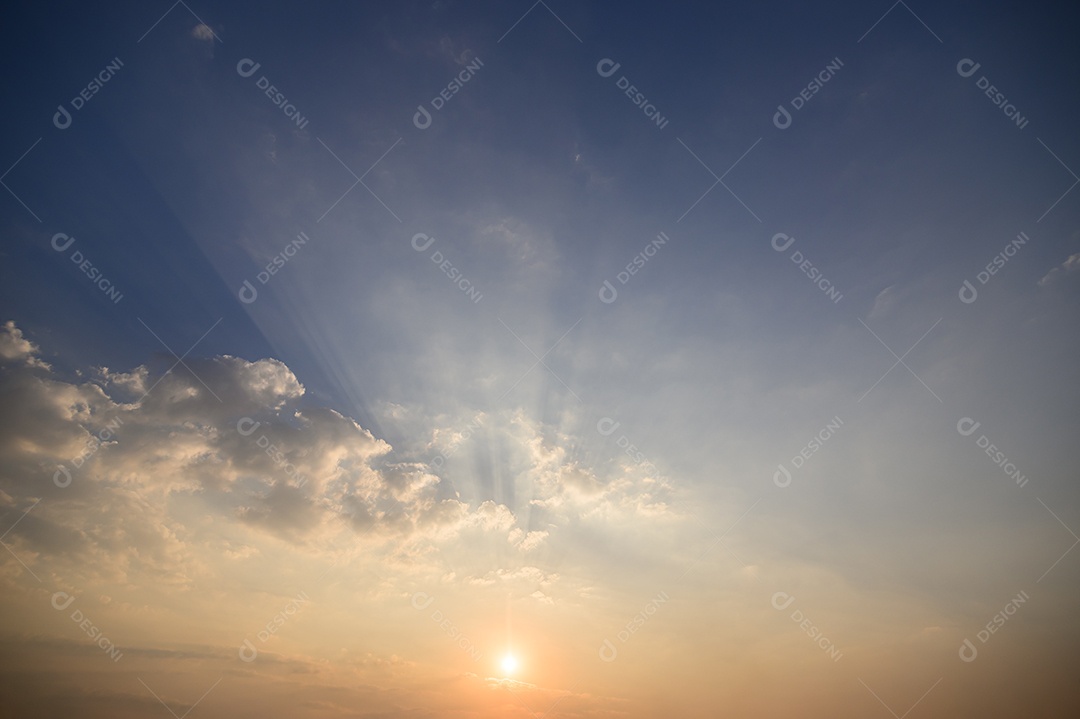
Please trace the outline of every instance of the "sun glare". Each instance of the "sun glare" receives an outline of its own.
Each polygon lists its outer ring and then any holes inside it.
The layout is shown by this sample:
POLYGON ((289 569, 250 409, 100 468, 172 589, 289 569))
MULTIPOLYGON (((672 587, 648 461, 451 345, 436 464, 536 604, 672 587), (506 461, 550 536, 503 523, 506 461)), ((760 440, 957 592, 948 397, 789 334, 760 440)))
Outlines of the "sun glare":
POLYGON ((516 659, 513 655, 508 653, 503 658, 501 662, 501 667, 504 675, 509 675, 514 674, 518 667, 518 663, 516 659))

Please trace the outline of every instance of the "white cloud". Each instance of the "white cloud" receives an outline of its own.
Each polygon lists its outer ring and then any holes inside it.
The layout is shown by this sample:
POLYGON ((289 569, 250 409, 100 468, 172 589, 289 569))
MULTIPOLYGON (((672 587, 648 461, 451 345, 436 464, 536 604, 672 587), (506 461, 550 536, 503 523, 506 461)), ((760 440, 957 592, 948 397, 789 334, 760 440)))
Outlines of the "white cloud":
POLYGON ((875 298, 873 306, 869 313, 869 318, 874 319, 878 319, 889 314, 895 309, 898 299, 898 293, 896 289, 896 285, 891 285, 881 291, 875 298))
POLYGON ((224 523, 242 550, 228 549, 229 557, 257 556, 257 537, 269 535, 302 547, 322 547, 348 526, 354 538, 345 545, 392 543, 402 553, 416 552, 423 542, 448 541, 467 531, 507 535, 517 521, 509 508, 489 500, 474 509, 455 498, 455 492, 423 465, 388 461, 393 448, 347 417, 328 408, 289 409, 304 396, 304 388, 285 364, 269 358, 253 362, 229 356, 188 360, 163 376, 142 365, 126 373, 98 368, 90 381, 66 381, 30 362, 37 350, 11 322, 0 333, 3 358, 15 362, 0 374, 0 486, 11 522, 40 496, 45 499, 7 538, 28 565, 51 558, 118 580, 137 572, 150 572, 171 583, 188 583, 217 558, 199 554, 200 522, 224 523))
POLYGON ((24 338, 22 332, 16 326, 14 322, 9 320, 0 329, 0 360, 11 361, 21 361, 31 366, 48 368, 50 366, 37 358, 38 348, 35 344, 24 338))
POLYGON ((543 544, 549 533, 546 531, 532 531, 526 532, 519 528, 515 528, 509 534, 507 538, 509 543, 526 552, 530 551, 539 547, 543 544))
POLYGON ((158 585, 189 587, 234 565, 260 565, 283 550, 315 562, 364 561, 374 555, 394 571, 443 575, 452 556, 463 582, 490 569, 477 547, 512 546, 514 558, 562 551, 582 521, 621 532, 642 522, 670 520, 670 486, 640 466, 609 464, 606 475, 589 466, 567 434, 527 419, 521 411, 491 415, 470 413, 444 426, 421 428, 406 457, 348 417, 332 409, 301 406, 306 390, 289 368, 273 358, 250 361, 230 356, 187 360, 163 375, 172 362, 139 366, 125 372, 100 367, 70 380, 29 362, 38 350, 10 322, 0 334, 8 361, 0 375, 0 513, 10 524, 38 498, 44 498, 5 540, 31 569, 90 587, 95 580, 134 584, 149 574, 158 585), (505 450, 504 487, 485 490, 468 472, 478 447, 492 443, 505 450), (444 467, 433 460, 449 453, 444 467), (455 485, 469 484, 465 497, 455 485))
POLYGON ((212 42, 215 36, 213 31, 207 24, 199 23, 192 29, 191 36, 195 39, 208 42, 212 42))
POLYGON ((673 493, 671 486, 662 478, 656 476, 655 468, 648 464, 622 463, 605 476, 570 455, 575 443, 573 438, 552 428, 546 428, 527 419, 523 413, 518 412, 508 424, 512 428, 516 443, 525 449, 528 464, 523 473, 525 481, 534 489, 532 503, 565 516, 618 516, 626 519, 646 517, 675 516, 669 506, 673 493))

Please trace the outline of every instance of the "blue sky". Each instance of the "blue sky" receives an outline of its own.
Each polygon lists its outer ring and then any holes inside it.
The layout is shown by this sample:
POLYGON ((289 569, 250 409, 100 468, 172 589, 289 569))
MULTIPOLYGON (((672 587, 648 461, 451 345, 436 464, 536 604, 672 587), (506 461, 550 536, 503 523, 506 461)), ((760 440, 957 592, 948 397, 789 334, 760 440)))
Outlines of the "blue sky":
POLYGON ((286 706, 298 716, 713 716, 719 707, 750 716, 890 712, 952 717, 969 705, 985 716, 1063 715, 1079 698, 1059 667, 1076 660, 1077 636, 1069 598, 1077 591, 1077 300, 1080 294, 1075 12, 1009 3, 687 6, 520 3, 208 4, 94 7, 59 2, 9 11, 4 47, 8 106, 0 203, 4 473, 0 475, 7 619, 0 632, 27 687, 5 683, 4 698, 26 711, 57 712, 83 700, 92 716, 175 714, 241 716, 286 706), (57 604, 57 592, 74 597, 126 653, 114 666, 57 604), (306 602, 263 642, 252 638, 302 592, 306 602), (984 641, 976 634, 1008 605, 1007 621, 984 641), (236 654, 246 638, 260 647, 253 663, 236 654), (964 660, 965 639, 979 646, 978 661, 964 660), (64 678, 47 669, 64 655, 64 678))

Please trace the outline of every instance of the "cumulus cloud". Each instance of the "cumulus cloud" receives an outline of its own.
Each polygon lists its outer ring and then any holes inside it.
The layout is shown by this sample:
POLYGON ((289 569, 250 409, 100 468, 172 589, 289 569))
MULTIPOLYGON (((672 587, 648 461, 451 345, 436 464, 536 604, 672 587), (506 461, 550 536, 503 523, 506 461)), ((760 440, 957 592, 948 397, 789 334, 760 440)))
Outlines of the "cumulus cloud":
POLYGON ((45 368, 50 368, 47 364, 37 358, 38 348, 35 344, 24 338, 22 332, 18 329, 13 321, 9 320, 0 329, 0 361, 20 363, 45 368))
POLYGON ((137 572, 151 572, 169 582, 186 583, 206 570, 195 545, 196 527, 179 507, 193 508, 239 530, 278 538, 300 547, 317 544, 348 526, 355 536, 371 542, 392 542, 406 551, 420 542, 451 539, 466 532, 509 534, 517 521, 507 506, 487 501, 474 508, 458 499, 455 490, 421 464, 391 461, 392 447, 347 417, 329 408, 299 407, 306 390, 285 364, 273 359, 250 361, 230 356, 186 360, 181 364, 151 362, 124 372, 101 368, 86 373, 90 380, 60 378, 35 359, 38 350, 11 321, 0 331, 0 407, 0 496, 9 527, 31 504, 35 508, 7 537, 21 559, 31 565, 40 557, 64 557, 118 580, 137 572))
POLYGON ((639 527, 641 520, 670 518, 671 487, 650 468, 626 462, 601 475, 572 450, 571 437, 516 413, 493 416, 477 414, 426 431, 431 441, 413 440, 413 451, 398 452, 352 419, 330 408, 305 406, 305 387, 285 364, 275 359, 246 360, 229 355, 198 359, 156 358, 132 369, 89 368, 65 378, 36 360, 39 349, 9 322, 0 332, 0 518, 9 526, 30 509, 5 540, 34 573, 52 568, 69 580, 130 582, 149 575, 160 585, 190 587, 221 569, 221 562, 262 561, 268 542, 282 543, 303 556, 352 560, 374 551, 401 571, 446 571, 437 558, 451 552, 466 577, 481 569, 482 559, 468 547, 509 546, 517 557, 543 557, 564 530, 590 520, 639 527), (482 444, 505 447, 507 488, 461 493, 454 484, 474 479, 461 471, 482 444))
POLYGON ((543 530, 526 532, 519 528, 515 528, 508 534, 508 542, 524 552, 528 552, 539 547, 543 544, 549 533, 543 530))

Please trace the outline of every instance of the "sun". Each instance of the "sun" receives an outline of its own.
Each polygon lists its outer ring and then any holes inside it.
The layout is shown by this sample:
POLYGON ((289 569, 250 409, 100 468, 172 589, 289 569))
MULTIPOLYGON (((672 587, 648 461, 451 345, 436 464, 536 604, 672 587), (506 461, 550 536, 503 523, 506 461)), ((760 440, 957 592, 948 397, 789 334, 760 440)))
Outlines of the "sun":
POLYGON ((504 675, 510 675, 515 673, 518 667, 518 661, 512 654, 508 653, 501 659, 501 667, 504 675))

